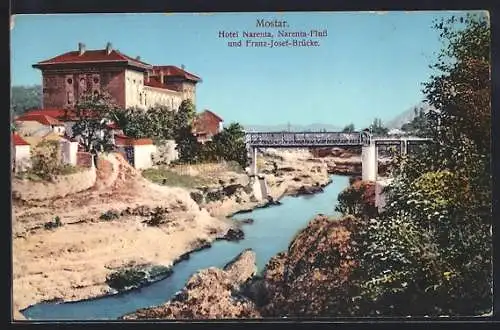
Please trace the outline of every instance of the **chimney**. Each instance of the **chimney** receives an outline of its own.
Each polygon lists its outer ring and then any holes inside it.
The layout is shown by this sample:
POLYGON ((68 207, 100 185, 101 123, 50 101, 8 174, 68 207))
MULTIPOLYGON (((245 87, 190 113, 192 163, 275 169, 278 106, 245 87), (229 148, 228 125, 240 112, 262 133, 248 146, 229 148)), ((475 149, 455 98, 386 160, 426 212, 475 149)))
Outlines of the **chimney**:
POLYGON ((185 69, 185 65, 183 64, 181 64, 181 69, 184 70, 185 69))
POLYGON ((79 53, 80 56, 84 54, 85 52, 85 44, 82 43, 78 43, 78 47, 79 53))
POLYGON ((163 85, 164 81, 164 73, 162 69, 160 72, 160 81, 163 85))
POLYGON ((106 53, 109 55, 110 54, 112 50, 112 46, 110 42, 109 41, 106 45, 106 53))
POLYGON ((136 60, 140 61, 141 57, 140 56, 136 56, 136 60))

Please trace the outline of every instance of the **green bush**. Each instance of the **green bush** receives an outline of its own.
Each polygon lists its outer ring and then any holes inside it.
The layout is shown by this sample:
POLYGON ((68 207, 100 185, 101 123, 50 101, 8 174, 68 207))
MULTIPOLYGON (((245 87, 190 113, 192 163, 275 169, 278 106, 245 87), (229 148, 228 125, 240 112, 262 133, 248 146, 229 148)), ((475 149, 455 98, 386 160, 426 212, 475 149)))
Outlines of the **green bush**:
POLYGON ((116 219, 117 219, 121 216, 120 215, 117 211, 113 210, 108 210, 99 217, 101 220, 110 221, 116 219))
POLYGON ((61 221, 59 216, 56 216, 53 221, 48 222, 44 224, 44 228, 47 229, 54 229, 63 226, 62 222, 61 221))

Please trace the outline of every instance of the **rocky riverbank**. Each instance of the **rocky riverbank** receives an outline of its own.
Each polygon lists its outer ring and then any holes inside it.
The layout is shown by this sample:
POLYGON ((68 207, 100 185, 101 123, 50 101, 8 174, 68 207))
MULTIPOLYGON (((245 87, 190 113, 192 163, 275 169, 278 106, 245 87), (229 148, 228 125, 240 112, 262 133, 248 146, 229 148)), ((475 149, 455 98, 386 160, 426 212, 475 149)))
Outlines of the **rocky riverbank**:
POLYGON ((256 260, 255 253, 250 250, 246 250, 229 263, 223 269, 209 268, 196 273, 187 281, 186 285, 174 298, 163 305, 139 310, 134 313, 126 315, 121 319, 128 320, 153 319, 186 319, 190 320, 199 319, 255 318, 260 316, 253 302, 241 294, 241 287, 256 274, 256 260))
POLYGON ((202 319, 312 316, 325 316, 340 315, 349 308, 349 277, 356 265, 353 255, 351 234, 357 224, 354 218, 333 219, 319 215, 300 231, 290 244, 288 250, 278 254, 268 262, 262 276, 255 276, 255 254, 251 251, 244 251, 223 269, 211 268, 199 271, 188 280, 185 287, 171 300, 162 305, 139 310, 122 318, 126 320, 149 319, 202 319))
POLYGON ((267 175, 270 193, 268 199, 257 202, 248 189, 249 179, 244 173, 224 172, 218 186, 207 187, 205 193, 216 192, 209 199, 199 200, 195 193, 200 191, 158 185, 148 182, 120 156, 101 157, 101 165, 95 187, 83 192, 66 196, 60 199, 41 201, 13 201, 13 285, 14 319, 24 319, 19 310, 43 301, 74 301, 94 298, 143 285, 169 274, 169 270, 175 263, 189 258, 189 253, 210 247, 211 242, 217 239, 239 240, 245 235, 237 224, 226 218, 235 212, 277 204, 281 196, 319 192, 329 182, 326 164, 312 161, 308 152, 291 152, 281 156, 271 152, 262 158, 263 171, 271 169, 272 173, 267 175), (151 276, 149 271, 151 267, 155 270, 164 270, 159 276, 151 276), (113 274, 123 274, 122 278, 113 278, 113 274), (118 288, 113 288, 110 283, 119 283, 118 288), (59 225, 46 226, 48 222, 59 225))
POLYGON ((147 181, 120 156, 110 155, 105 161, 111 166, 100 166, 100 171, 107 170, 111 173, 98 173, 98 184, 89 190, 53 200, 33 201, 13 201, 13 306, 15 319, 23 319, 19 311, 31 305, 44 301, 77 301, 115 293, 116 289, 109 285, 111 275, 122 272, 125 276, 125 283, 134 280, 120 289, 127 289, 159 278, 139 269, 130 273, 130 265, 150 265, 156 269, 167 269, 188 252, 206 247, 210 242, 225 235, 229 229, 235 227, 229 220, 212 217, 206 210, 200 208, 191 198, 188 191, 181 188, 158 186, 147 181))

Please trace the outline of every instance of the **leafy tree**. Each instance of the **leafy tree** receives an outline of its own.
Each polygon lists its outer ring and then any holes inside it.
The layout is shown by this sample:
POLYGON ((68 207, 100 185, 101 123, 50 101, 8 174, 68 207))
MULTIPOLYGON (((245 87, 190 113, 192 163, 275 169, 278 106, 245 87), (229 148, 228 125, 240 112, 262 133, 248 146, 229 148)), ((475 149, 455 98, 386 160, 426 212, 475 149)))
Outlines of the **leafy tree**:
POLYGON ((191 126, 185 126, 180 128, 176 131, 175 140, 177 145, 177 149, 179 154, 179 161, 183 162, 192 163, 197 163, 200 159, 201 144, 197 140, 197 139, 192 133, 191 126))
POLYGON ((378 118, 375 118, 373 122, 370 126, 370 130, 373 135, 386 135, 388 132, 388 128, 384 127, 382 123, 382 120, 378 118))
POLYGON ((31 163, 32 161, 30 172, 46 180, 51 180, 55 175, 59 174, 62 164, 61 160, 60 147, 58 141, 44 141, 40 143, 34 148, 31 151, 31 163))
POLYGON ((238 123, 232 123, 223 129, 223 131, 213 137, 213 143, 215 146, 215 152, 219 157, 228 161, 235 161, 243 167, 246 167, 248 162, 246 145, 245 142, 245 133, 242 126, 238 123))
POLYGON ((116 112, 119 108, 113 102, 110 96, 106 94, 95 94, 88 93, 81 96, 73 110, 67 110, 67 115, 71 114, 77 118, 75 123, 72 128, 73 137, 80 136, 82 140, 82 144, 87 152, 94 148, 103 148, 107 150, 111 148, 111 133, 107 125, 112 117, 111 114, 116 112))
POLYGON ((175 112, 174 121, 175 127, 179 128, 186 127, 192 124, 192 122, 196 115, 196 110, 194 105, 191 100, 187 99, 182 101, 177 112, 175 112))
POLYGON ((352 123, 348 125, 343 128, 342 132, 344 132, 348 133, 353 132, 355 131, 355 127, 353 123, 352 123))
POLYGON ((11 100, 10 107, 11 115, 20 115, 29 109, 38 108, 42 107, 42 87, 39 85, 32 86, 13 86, 11 89, 11 100))
POLYGON ((490 128, 490 84, 489 65, 490 43, 488 19, 484 16, 471 14, 463 17, 454 17, 436 22, 435 27, 439 32, 444 42, 443 50, 433 68, 438 72, 424 86, 424 92, 429 103, 439 110, 428 115, 428 119, 437 127, 430 132, 435 143, 416 154, 398 159, 399 166, 394 168, 394 181, 387 191, 387 207, 383 214, 369 222, 357 241, 364 242, 357 257, 361 260, 359 276, 365 279, 361 284, 363 298, 370 312, 396 315, 421 314, 476 315, 491 310, 492 302, 491 207, 490 128))
POLYGON ((151 138, 156 142, 160 142, 166 140, 172 140, 175 136, 175 124, 174 120, 175 116, 175 112, 168 107, 162 106, 156 106, 146 110, 135 108, 130 108, 125 110, 119 109, 115 110, 112 114, 113 119, 123 131, 125 135, 135 138, 151 138))

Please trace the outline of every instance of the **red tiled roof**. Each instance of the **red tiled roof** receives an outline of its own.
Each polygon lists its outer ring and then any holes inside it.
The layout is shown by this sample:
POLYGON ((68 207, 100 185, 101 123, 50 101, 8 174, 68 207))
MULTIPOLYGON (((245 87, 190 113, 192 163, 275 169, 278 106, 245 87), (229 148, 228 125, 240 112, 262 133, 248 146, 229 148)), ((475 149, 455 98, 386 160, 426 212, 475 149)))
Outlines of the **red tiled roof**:
POLYGON ((27 142, 21 137, 16 133, 12 133, 12 141, 15 146, 31 145, 27 142))
POLYGON ((48 125, 62 126, 65 124, 60 121, 49 115, 40 113, 41 114, 24 114, 17 118, 16 117, 16 121, 35 121, 41 123, 39 124, 48 125))
POLYGON ((65 117, 66 110, 65 109, 53 108, 48 108, 44 109, 35 109, 27 111, 26 113, 21 116, 28 115, 46 115, 60 120, 65 117))
POLYGON ((54 108, 48 108, 46 109, 36 109, 28 111, 23 115, 46 115, 57 119, 61 121, 75 121, 78 119, 75 114, 74 110, 69 110, 54 108))
POLYGON ((155 73, 161 71, 167 76, 178 77, 182 77, 188 80, 197 81, 195 82, 201 81, 201 78, 195 75, 175 66, 169 65, 167 66, 153 66, 153 70, 155 73))
POLYGON ((201 113, 198 115, 201 117, 208 115, 213 117, 217 120, 221 122, 223 122, 223 119, 219 116, 213 112, 209 110, 205 109, 207 110, 205 110, 201 113))
POLYGON ((99 62, 106 63, 110 62, 123 63, 127 63, 134 66, 144 68, 151 68, 151 65, 139 60, 135 59, 120 52, 116 50, 113 50, 108 54, 105 49, 102 50, 86 50, 81 56, 79 51, 72 51, 62 54, 50 59, 39 62, 32 66, 37 67, 55 64, 67 64, 84 63, 93 62, 91 63, 99 62))
POLYGON ((120 146, 144 145, 153 145, 153 143, 152 139, 146 138, 136 139, 123 135, 119 134, 115 134, 115 145, 120 146))
POLYGON ((144 85, 147 86, 152 87, 159 88, 172 91, 177 91, 177 87, 176 87, 171 84, 163 84, 155 77, 150 77, 149 82, 145 81, 144 80, 144 85))

